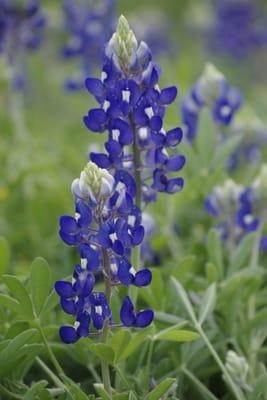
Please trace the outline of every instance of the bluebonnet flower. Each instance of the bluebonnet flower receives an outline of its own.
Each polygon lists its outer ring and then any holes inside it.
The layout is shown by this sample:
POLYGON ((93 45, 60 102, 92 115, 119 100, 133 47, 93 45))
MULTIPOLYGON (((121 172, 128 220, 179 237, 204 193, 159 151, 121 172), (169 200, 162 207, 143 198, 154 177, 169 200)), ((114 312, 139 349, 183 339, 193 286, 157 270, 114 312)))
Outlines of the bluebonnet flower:
POLYGON ((14 0, 0 0, 0 55, 4 54, 7 60, 7 64, 11 67, 13 74, 11 77, 14 88, 20 89, 24 83, 24 78, 22 68, 22 58, 25 52, 36 50, 40 45, 43 39, 43 34, 45 23, 45 18, 41 12, 40 4, 38 0, 26 0, 22 2, 18 2, 14 0))
POLYGON ((63 0, 63 8, 65 19, 65 23, 66 29, 69 35, 68 39, 62 50, 64 57, 70 59, 78 59, 80 63, 80 71, 72 77, 66 80, 66 88, 70 90, 75 90, 83 88, 85 78, 97 67, 101 65, 103 57, 105 45, 112 33, 114 20, 115 0, 98 0, 97 2, 93 0, 63 0))
POLYGON ((238 60, 242 59, 251 55, 251 52, 262 48, 267 45, 267 30, 266 26, 267 16, 262 11, 256 1, 250 0, 238 0, 234 1, 230 0, 216 0, 214 9, 215 11, 215 19, 209 33, 209 40, 212 49, 217 52, 224 52, 238 60))
POLYGON ((262 150, 266 147, 267 143, 267 128, 260 119, 256 117, 250 113, 246 109, 246 115, 241 117, 237 120, 235 120, 234 124, 230 127, 229 132, 232 135, 240 136, 241 141, 236 150, 230 156, 227 163, 227 167, 231 170, 235 169, 243 165, 255 165, 260 163, 262 159, 262 150))
POLYGON ((242 228, 238 225, 237 220, 237 214, 240 207, 240 199, 243 193, 245 188, 241 185, 237 184, 231 179, 227 179, 223 185, 215 187, 210 195, 206 198, 204 203, 205 211, 210 215, 216 219, 216 223, 215 227, 219 234, 222 240, 231 245, 233 243, 238 243, 243 234, 242 228))
MULTIPOLYGON (((81 262, 75 266, 72 282, 62 281, 56 282, 55 289, 59 296, 62 309, 76 318, 73 326, 63 326, 60 330, 61 339, 66 343, 75 343, 80 337, 89 336, 91 331, 90 322, 95 330, 101 330, 106 320, 113 324, 111 312, 106 295, 101 292, 94 292, 95 274, 101 272, 109 279, 111 285, 134 285, 138 287, 148 286, 152 278, 150 270, 145 268, 136 271, 130 261, 131 249, 142 242, 144 235, 144 229, 141 223, 141 212, 134 203, 125 183, 120 178, 115 179, 107 170, 99 168, 96 164, 90 161, 82 172, 79 178, 75 179, 72 185, 72 191, 75 202, 75 217, 65 215, 60 218, 60 229, 59 233, 63 241, 68 245, 75 246, 78 250, 81 262), (108 257, 108 270, 105 269, 105 257, 108 257)), ((149 315, 153 315, 152 310, 149 315)))
POLYGON ((84 122, 89 130, 99 133, 108 132, 108 139, 105 145, 105 153, 91 153, 89 158, 100 167, 108 169, 113 175, 116 181, 122 178, 133 196, 140 196, 139 189, 140 183, 142 188, 142 200, 147 203, 156 199, 157 192, 175 193, 181 190, 183 186, 183 178, 171 176, 173 172, 178 172, 184 167, 185 157, 180 154, 171 155, 171 151, 177 147, 182 139, 182 130, 178 127, 165 131, 163 125, 166 106, 170 104, 175 100, 177 93, 176 87, 172 86, 161 90, 158 85, 160 73, 159 66, 152 61, 151 51, 143 41, 139 45, 125 19, 121 18, 117 31, 112 37, 106 48, 104 64, 101 79, 89 78, 86 81, 87 90, 93 95, 99 104, 98 108, 90 109, 84 118, 84 122))
MULTIPOLYGON (((255 178, 251 185, 244 190, 240 198, 240 206, 237 215, 237 222, 241 229, 246 233, 253 232, 261 228, 266 221, 267 215, 267 209, 266 205, 267 201, 267 166, 265 163, 261 168, 259 175, 255 178)), ((263 236, 261 240, 261 246, 263 250, 267 250, 267 243, 266 236, 263 236)))
POLYGON ((208 107, 214 121, 218 126, 226 126, 230 124, 236 112, 242 106, 242 98, 240 93, 236 88, 229 86, 223 74, 219 71, 211 64, 207 64, 202 75, 200 77, 192 87, 189 94, 183 98, 181 108, 182 120, 186 128, 186 136, 189 142, 192 143, 197 133, 199 116, 203 107, 208 107))

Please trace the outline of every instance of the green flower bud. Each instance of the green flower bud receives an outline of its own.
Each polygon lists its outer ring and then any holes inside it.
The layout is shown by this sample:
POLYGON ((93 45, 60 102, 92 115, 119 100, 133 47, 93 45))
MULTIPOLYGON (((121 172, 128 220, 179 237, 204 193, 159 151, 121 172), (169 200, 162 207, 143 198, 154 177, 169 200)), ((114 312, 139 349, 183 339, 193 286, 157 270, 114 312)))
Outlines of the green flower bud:
POLYGON ((241 387, 245 387, 247 384, 246 382, 249 369, 249 366, 246 359, 242 356, 238 356, 234 351, 231 350, 227 352, 227 353, 225 366, 229 373, 233 378, 241 387))

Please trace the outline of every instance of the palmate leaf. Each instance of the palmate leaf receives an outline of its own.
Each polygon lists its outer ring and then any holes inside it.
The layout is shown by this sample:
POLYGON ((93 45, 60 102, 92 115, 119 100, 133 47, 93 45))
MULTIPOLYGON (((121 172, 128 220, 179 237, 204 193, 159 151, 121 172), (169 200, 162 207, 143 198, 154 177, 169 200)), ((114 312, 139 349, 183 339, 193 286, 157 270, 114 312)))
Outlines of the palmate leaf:
POLYGON ((208 234, 208 236, 207 247, 210 261, 215 265, 218 270, 218 274, 221 279, 224 275, 224 271, 223 254, 221 242, 218 232, 214 229, 211 229, 208 234))
POLYGON ((3 278, 5 284, 6 284, 10 291, 13 297, 18 301, 19 305, 17 309, 17 312, 21 318, 26 318, 24 319, 30 320, 34 319, 33 308, 33 306, 29 295, 25 287, 21 281, 14 276, 8 275, 4 275, 3 278))
POLYGON ((97 357, 106 362, 112 365, 113 363, 114 365, 115 355, 115 354, 111 346, 103 343, 94 343, 88 346, 88 347, 92 353, 94 353, 97 357))
POLYGON ((176 379, 171 378, 167 378, 163 381, 154 389, 146 396, 144 400, 158 400, 172 388, 176 383, 176 379))
POLYGON ((153 338, 153 340, 167 341, 178 342, 189 342, 198 339, 199 335, 199 334, 193 331, 186 330, 182 330, 179 325, 178 326, 174 326, 163 330, 157 333, 153 338))
POLYGON ((38 256, 33 262, 31 266, 30 281, 30 288, 33 304, 37 317, 41 312, 47 299, 49 293, 50 281, 51 275, 49 266, 46 260, 38 256))
POLYGON ((176 294, 179 296, 186 310, 192 321, 196 326, 197 324, 197 319, 194 310, 188 297, 186 292, 181 284, 173 277, 172 276, 172 280, 176 294))
POLYGON ((200 325, 204 324, 203 323, 212 312, 214 308, 216 301, 216 286, 213 282, 208 288, 204 295, 201 305, 199 313, 199 318, 198 320, 200 325))
POLYGON ((46 389, 45 389, 48 384, 48 382, 44 380, 37 382, 31 386, 24 396, 23 395, 23 400, 48 400, 52 399, 52 397, 46 389))
POLYGON ((112 337, 109 343, 114 353, 114 362, 116 363, 120 361, 120 359, 122 359, 124 351, 125 351, 128 345, 132 339, 132 336, 130 331, 126 329, 124 331, 124 329, 115 333, 112 337))

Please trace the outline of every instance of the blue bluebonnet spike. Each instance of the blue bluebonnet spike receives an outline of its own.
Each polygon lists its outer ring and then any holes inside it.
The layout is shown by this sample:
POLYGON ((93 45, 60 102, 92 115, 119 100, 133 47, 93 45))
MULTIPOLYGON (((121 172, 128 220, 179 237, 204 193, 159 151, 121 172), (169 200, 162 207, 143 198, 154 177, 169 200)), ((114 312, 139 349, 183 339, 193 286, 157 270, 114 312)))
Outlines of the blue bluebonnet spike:
MULTIPOLYGON (((114 22, 114 18, 115 0, 100 0, 96 1, 92 0, 63 0, 63 9, 65 21, 65 25, 68 35, 67 41, 62 50, 63 57, 66 59, 73 59, 77 60, 79 64, 79 68, 74 75, 66 80, 65 85, 66 89, 73 91, 83 88, 85 78, 101 65, 104 52, 105 45, 112 33, 114 22)), ((96 82, 95 93, 101 95, 96 82)))
POLYGON ((137 146, 141 157, 139 169, 141 173, 143 201, 147 203, 156 199, 157 192, 175 193, 183 189, 183 177, 173 177, 173 173, 180 172, 184 165, 185 159, 183 155, 172 155, 172 151, 176 149, 182 139, 182 130, 178 126, 166 132, 164 128, 164 118, 166 107, 174 101, 177 95, 177 88, 173 86, 161 89, 158 84, 160 73, 160 67, 152 61, 152 55, 150 50, 144 42, 138 43, 125 18, 121 17, 116 31, 106 46, 104 62, 101 79, 93 78, 86 78, 86 88, 99 104, 97 108, 90 109, 84 119, 84 123, 89 130, 100 133, 107 131, 108 139, 105 145, 105 153, 91 152, 90 159, 102 168, 106 168, 112 173, 116 180, 121 179, 127 186, 132 188, 131 195, 135 197, 133 142, 137 146))
POLYGON ((209 32, 209 43, 212 50, 217 53, 225 53, 239 61, 250 56, 256 51, 266 48, 267 44, 267 30, 266 26, 267 16, 256 2, 248 0, 241 0, 237 1, 227 0, 216 0, 214 10, 215 13, 214 20, 209 32))
POLYGON ((40 1, 36 0, 26 0, 23 2, 18 2, 14 0, 0 0, 0 56, 3 55, 6 57, 7 63, 11 68, 12 74, 11 78, 14 89, 23 89, 24 83, 23 58, 26 52, 30 52, 36 50, 41 44, 43 40, 43 34, 46 21, 44 16, 41 11, 40 1))
POLYGON ((199 116, 203 107, 207 107, 210 111, 214 122, 219 126, 226 126, 230 124, 235 114, 242 104, 242 98, 240 93, 236 88, 229 86, 223 74, 219 71, 211 64, 207 64, 201 76, 192 87, 189 94, 184 97, 181 106, 182 120, 186 128, 186 136, 189 142, 192 143, 197 133, 199 116))

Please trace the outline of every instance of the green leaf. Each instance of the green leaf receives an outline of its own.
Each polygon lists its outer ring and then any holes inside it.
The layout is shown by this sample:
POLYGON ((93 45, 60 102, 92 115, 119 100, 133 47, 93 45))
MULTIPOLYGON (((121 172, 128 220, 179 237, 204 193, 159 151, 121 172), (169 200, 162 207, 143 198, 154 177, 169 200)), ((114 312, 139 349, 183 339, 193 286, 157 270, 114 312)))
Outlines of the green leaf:
POLYGON ((223 276, 224 267, 223 262, 223 255, 221 241, 218 233, 215 229, 211 229, 208 234, 208 240, 207 245, 209 257, 211 262, 218 268, 219 276, 221 279, 223 276))
POLYGON ((105 389, 103 384, 96 383, 95 382, 94 387, 97 393, 101 398, 101 400, 112 400, 112 398, 105 389))
POLYGON ((113 364, 114 363, 115 355, 113 350, 112 347, 106 344, 102 343, 98 343, 94 344, 91 344, 89 347, 90 350, 98 357, 102 360, 103 360, 109 363, 109 364, 113 364))
POLYGON ((205 269, 207 278, 209 282, 209 283, 216 282, 219 280, 219 272, 217 268, 213 263, 209 262, 208 261, 205 265, 205 269))
POLYGON ((24 400, 32 400, 41 399, 40 395, 48 384, 48 382, 44 380, 40 380, 42 381, 37 382, 31 386, 31 387, 24 396, 23 399, 24 400), (39 397, 36 397, 37 396, 39 397))
POLYGON ((190 301, 188 297, 186 292, 180 283, 173 277, 171 278, 174 286, 175 292, 177 293, 181 300, 190 317, 194 324, 197 324, 197 321, 195 313, 190 301))
POLYGON ((48 296, 46 300, 43 308, 40 314, 40 318, 43 318, 46 314, 51 312, 59 303, 59 298, 55 291, 56 290, 52 290, 52 291, 48 296))
POLYGON ((245 263, 250 256, 255 239, 256 234, 254 233, 250 233, 246 235, 235 249, 233 253, 233 254, 230 267, 228 272, 228 276, 230 276, 235 272, 239 270, 245 263))
POLYGON ((32 299, 37 317, 42 310, 47 299, 49 293, 50 281, 50 269, 48 264, 46 260, 38 256, 33 262, 31 266, 30 281, 30 287, 31 291, 32 299))
POLYGON ((198 333, 192 331, 186 330, 181 330, 179 326, 180 325, 176 326, 170 327, 159 332, 154 336, 153 340, 160 340, 178 342, 189 342, 198 339, 199 335, 198 333))
POLYGON ((5 294, 0 293, 0 305, 8 309, 13 312, 18 313, 19 311, 19 302, 11 297, 5 294))
POLYGON ((5 283, 8 287, 12 294, 16 299, 19 303, 19 309, 18 307, 19 316, 30 320, 34 319, 33 309, 31 300, 27 291, 23 284, 15 277, 10 275, 5 275, 4 274, 3 279, 5 283))
POLYGON ((184 284, 188 279, 190 276, 190 272, 191 274, 194 267, 196 258, 196 256, 194 255, 189 255, 180 260, 177 265, 174 272, 173 273, 174 277, 180 281, 184 284))
POLYGON ((146 396, 144 400, 159 400, 163 395, 167 393, 176 382, 176 379, 171 378, 167 378, 163 381, 154 389, 146 396))
POLYGON ((161 272, 160 270, 155 268, 151 268, 151 270, 153 278, 151 284, 147 287, 139 289, 140 296, 145 300, 145 302, 155 310, 161 309, 162 300, 164 297, 164 286, 161 272))
POLYGON ((153 328, 153 325, 151 325, 151 326, 133 335, 132 334, 131 340, 124 350, 122 354, 119 359, 119 361, 125 360, 127 358, 135 352, 139 346, 144 344, 145 340, 147 340, 150 336, 152 332, 153 328))
POLYGON ((209 286, 204 295, 201 305, 199 315, 199 324, 201 325, 212 312, 214 308, 216 301, 216 286, 214 283, 209 286))
POLYGON ((9 262, 10 256, 10 251, 9 246, 7 241, 4 237, 0 237, 0 277, 6 270, 9 262))
POLYGON ((78 384, 77 384, 71 379, 65 375, 64 378, 64 383, 67 384, 68 389, 69 389, 68 393, 71 399, 74 400, 88 400, 88 398, 86 394, 83 391, 78 384))
POLYGON ((120 330, 113 335, 109 343, 113 350, 115 355, 115 360, 114 358, 115 363, 119 361, 123 356, 124 351, 126 350, 127 346, 131 340, 131 332, 128 330, 120 330))
POLYGON ((178 323, 180 327, 185 325, 188 322, 181 318, 180 318, 175 315, 164 312, 155 312, 154 319, 154 320, 162 322, 168 324, 174 324, 178 325, 178 323))

